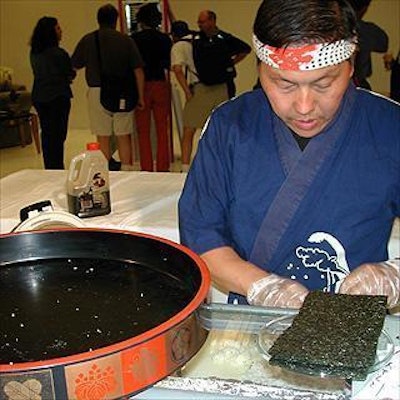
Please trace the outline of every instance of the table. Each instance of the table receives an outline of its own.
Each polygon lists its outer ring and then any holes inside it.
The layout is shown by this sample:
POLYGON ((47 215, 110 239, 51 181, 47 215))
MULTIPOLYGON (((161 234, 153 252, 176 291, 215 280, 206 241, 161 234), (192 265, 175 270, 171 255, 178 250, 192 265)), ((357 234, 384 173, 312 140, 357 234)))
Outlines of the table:
MULTIPOLYGON (((110 188, 112 212, 104 216, 81 219, 89 227, 119 229, 142 232, 151 234, 179 242, 177 215, 177 203, 187 174, 173 173, 159 173, 137 172, 110 172, 110 188)), ((45 200, 50 200, 55 210, 68 211, 66 192, 67 171, 55 170, 22 170, 0 179, 0 233, 10 232, 19 222, 19 210, 31 204, 45 200)))
MULTIPOLYGON (((105 216, 89 218, 82 220, 89 227, 121 229, 141 232, 163 237, 178 242, 179 240, 177 210, 177 203, 187 174, 136 172, 131 172, 110 172, 111 214, 105 216)), ((67 171, 41 170, 22 170, 0 179, 0 233, 10 232, 19 222, 19 210, 37 201, 50 200, 55 210, 67 210, 66 187, 67 171)), ((381 399, 380 394, 386 394, 385 390, 379 389, 383 383, 387 391, 393 386, 396 391, 399 385, 393 379, 391 374, 398 376, 397 372, 400 368, 400 350, 397 338, 396 349, 396 356, 392 364, 385 372, 385 377, 371 377, 365 382, 360 382, 356 389, 354 400, 367 400, 370 393, 374 393, 374 398, 381 399), (373 391, 377 389, 381 390, 379 396, 373 391)), ((194 397, 212 399, 233 398, 229 396, 194 392, 186 392, 155 387, 134 397, 138 399, 166 399, 175 398, 188 399, 194 397)), ((393 228, 393 233, 389 247, 391 257, 400 257, 400 225, 398 219, 393 228)), ((213 288, 210 298, 214 302, 223 302, 223 294, 213 288)), ((398 333, 399 321, 398 317, 390 323, 394 326, 394 331, 398 333)))
MULTIPOLYGON (((179 242, 177 203, 183 187, 186 175, 182 173, 128 172, 116 172, 110 171, 111 214, 105 216, 88 218, 81 220, 89 227, 119 229, 123 229, 151 234, 179 242)), ((28 205, 43 200, 51 200, 54 209, 67 211, 66 185, 67 171, 55 170, 22 170, 0 179, 0 233, 6 233, 12 230, 19 222, 19 211, 28 205)), ((400 220, 397 219, 393 227, 392 234, 388 249, 390 258, 400 258, 400 220)))
POLYGON ((7 133, 7 128, 16 127, 18 130, 19 140, 21 147, 25 147, 27 144, 27 139, 30 143, 29 137, 33 137, 34 142, 37 153, 40 154, 40 149, 39 126, 38 117, 35 113, 26 112, 15 114, 16 113, 0 112, 0 123, 4 124, 4 129, 7 133), (29 126, 29 136, 27 137, 26 124, 30 125, 29 126))
MULTIPOLYGON (((33 138, 36 150, 39 155, 41 151, 40 139, 39 134, 39 122, 37 114, 33 113, 29 113, 24 116, 24 117, 29 123, 30 124, 31 134, 33 138)), ((21 146, 24 147, 26 143, 25 142, 24 138, 21 137, 21 146)), ((21 135, 22 125, 19 123, 19 127, 20 137, 21 135)))

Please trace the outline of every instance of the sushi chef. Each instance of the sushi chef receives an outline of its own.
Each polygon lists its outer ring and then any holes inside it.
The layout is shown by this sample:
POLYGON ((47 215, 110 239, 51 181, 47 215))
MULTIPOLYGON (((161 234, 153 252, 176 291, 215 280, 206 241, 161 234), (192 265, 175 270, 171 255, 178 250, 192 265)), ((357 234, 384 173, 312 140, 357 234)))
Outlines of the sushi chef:
POLYGON ((395 218, 400 216, 400 105, 382 96, 355 87, 352 82, 357 44, 356 15, 346 0, 263 0, 258 10, 253 27, 253 47, 259 61, 258 70, 261 88, 241 95, 223 104, 214 111, 204 127, 196 156, 189 172, 179 204, 179 224, 182 243, 201 255, 208 265, 215 285, 229 292, 229 302, 278 307, 299 308, 309 291, 314 290, 336 293, 387 295, 389 307, 399 301, 400 279, 399 262, 388 261, 387 245, 395 218))

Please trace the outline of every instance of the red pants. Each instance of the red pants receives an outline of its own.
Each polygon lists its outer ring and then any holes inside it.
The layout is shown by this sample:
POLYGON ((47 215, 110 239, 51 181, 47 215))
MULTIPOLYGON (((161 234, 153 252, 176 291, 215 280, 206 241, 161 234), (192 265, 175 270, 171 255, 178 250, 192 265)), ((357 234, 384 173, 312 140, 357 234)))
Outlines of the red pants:
POLYGON ((164 172, 169 170, 170 162, 169 142, 170 108, 170 96, 169 83, 166 81, 145 81, 144 94, 145 108, 142 110, 135 110, 136 123, 138 135, 141 170, 146 171, 153 171, 153 159, 150 134, 151 122, 151 111, 153 115, 156 129, 157 143, 156 170, 160 172, 164 172))

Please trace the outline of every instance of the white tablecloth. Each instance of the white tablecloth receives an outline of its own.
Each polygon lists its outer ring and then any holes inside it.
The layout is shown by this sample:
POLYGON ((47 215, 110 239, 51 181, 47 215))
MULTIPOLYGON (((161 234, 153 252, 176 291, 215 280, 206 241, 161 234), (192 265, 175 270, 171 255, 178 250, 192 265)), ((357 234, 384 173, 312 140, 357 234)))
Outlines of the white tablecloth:
MULTIPOLYGON (((121 229, 148 233, 178 242, 177 202, 184 184, 186 174, 174 173, 118 172, 110 172, 111 213, 105 216, 86 218, 81 220, 89 227, 121 229)), ((0 179, 0 233, 6 233, 12 230, 19 222, 19 210, 29 205, 41 201, 50 200, 55 210, 68 211, 66 192, 66 183, 67 171, 41 170, 23 170, 0 179)))
MULTIPOLYGON (((157 235, 178 242, 179 240, 177 212, 177 203, 187 174, 175 173, 119 172, 110 172, 110 187, 112 212, 106 216, 87 218, 82 221, 89 227, 93 227, 130 230, 157 235)), ((67 211, 66 184, 67 171, 35 170, 23 170, 0 179, 0 233, 7 233, 18 224, 20 209, 38 201, 51 200, 55 210, 67 211)), ((389 258, 400 258, 400 222, 398 218, 394 224, 389 247, 389 258)))

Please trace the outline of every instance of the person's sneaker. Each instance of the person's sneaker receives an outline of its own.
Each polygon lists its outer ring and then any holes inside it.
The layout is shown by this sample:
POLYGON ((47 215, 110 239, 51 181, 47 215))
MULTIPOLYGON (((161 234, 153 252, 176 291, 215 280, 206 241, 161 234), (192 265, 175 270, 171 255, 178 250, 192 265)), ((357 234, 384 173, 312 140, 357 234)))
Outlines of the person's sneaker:
POLYGON ((108 163, 108 167, 110 171, 120 171, 121 169, 121 162, 117 161, 112 157, 111 157, 108 163))

